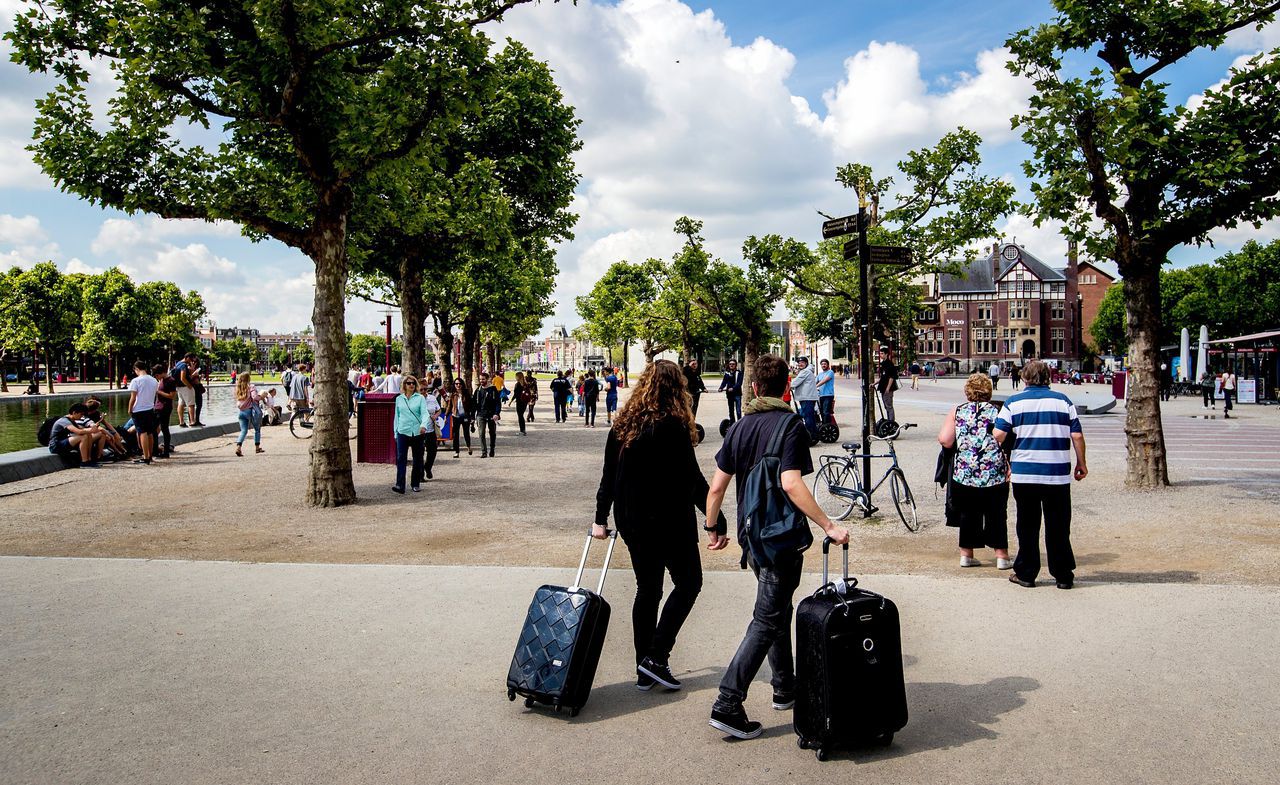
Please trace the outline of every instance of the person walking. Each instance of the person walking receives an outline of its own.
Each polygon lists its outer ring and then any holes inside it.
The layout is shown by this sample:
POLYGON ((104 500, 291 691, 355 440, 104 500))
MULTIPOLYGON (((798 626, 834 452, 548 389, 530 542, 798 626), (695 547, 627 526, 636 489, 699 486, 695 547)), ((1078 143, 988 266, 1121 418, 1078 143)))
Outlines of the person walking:
MULTIPOLYGON (((163 374, 154 374, 158 380, 165 376, 172 378, 177 400, 178 423, 179 427, 188 427, 188 424, 195 425, 198 420, 195 410, 195 398, 194 381, 190 374, 195 364, 195 353, 188 352, 172 369, 163 374)), ((170 411, 174 407, 171 402, 170 411)))
POLYGON ((739 369, 736 360, 730 359, 728 363, 718 390, 725 393, 728 411, 728 418, 731 424, 742 418, 742 388, 744 379, 743 371, 739 369))
POLYGON ((744 419, 729 431, 715 459, 717 467, 708 492, 704 530, 708 532, 708 550, 721 550, 729 541, 712 522, 718 520, 729 484, 736 476, 738 541, 744 550, 744 562, 751 567, 758 582, 752 620, 720 683, 709 721, 710 726, 739 739, 753 739, 762 733, 762 724, 748 719, 743 705, 750 685, 767 656, 772 671, 773 707, 781 712, 793 707, 795 699, 795 671, 792 650, 793 595, 799 585, 803 567, 803 552, 793 552, 764 567, 756 563, 746 543, 744 515, 750 501, 743 499, 744 478, 765 455, 774 432, 783 427, 779 454, 781 486, 792 505, 820 527, 837 544, 848 543, 848 531, 832 522, 817 504, 802 476, 814 471, 807 436, 788 405, 779 398, 787 388, 788 367, 776 354, 758 357, 750 386, 756 396, 747 407, 744 419))
POLYGON ((566 378, 562 371, 557 371, 555 377, 549 384, 553 397, 553 403, 556 423, 567 422, 567 403, 573 382, 566 378))
MULTIPOLYGON (((400 393, 402 389, 405 377, 401 374, 398 364, 390 367, 390 372, 384 377, 381 385, 378 389, 378 392, 387 393, 400 393)), ((429 385, 425 385, 423 390, 419 390, 419 394, 424 394, 430 390, 429 385)))
POLYGON ((690 358, 686 364, 683 370, 691 397, 693 416, 697 415, 701 394, 707 390, 701 375, 699 361, 695 358, 690 358))
MULTIPOLYGON (((578 404, 578 417, 585 417, 586 413, 586 403, 585 388, 587 375, 584 373, 579 375, 577 379, 576 392, 578 404)), ((572 405, 574 399, 570 398, 569 404, 572 405)))
MULTIPOLYGON (((157 448, 159 444, 159 437, 163 436, 164 448, 155 450, 155 457, 168 459, 172 452, 171 419, 180 388, 176 379, 166 371, 165 365, 158 364, 152 367, 152 375, 157 381, 155 407, 157 434, 157 448)), ((194 402, 190 408, 194 412, 194 402)))
POLYGON ((959 530, 960 567, 981 566, 974 554, 975 549, 987 547, 994 549, 998 569, 1004 570, 1013 567, 1008 552, 1007 511, 1009 493, 1008 468, 1004 454, 993 434, 999 411, 991 402, 992 387, 989 377, 979 372, 968 376, 964 390, 968 402, 949 411, 937 438, 942 447, 956 450, 950 479, 951 505, 959 530))
POLYGON ((308 369, 307 364, 303 363, 298 366, 298 370, 292 373, 287 384, 288 393, 295 412, 305 412, 307 421, 311 419, 310 413, 311 380, 307 373, 308 369))
POLYGON ((480 432, 480 442, 482 450, 481 457, 494 457, 494 448, 496 444, 496 429, 497 423, 500 419, 501 401, 498 390, 491 385, 487 373, 482 372, 479 377, 479 386, 474 396, 475 410, 480 432))
MULTIPOLYGON (((703 583, 695 507, 705 513, 710 488, 699 467, 694 448, 698 441, 685 379, 678 365, 668 360, 657 360, 644 370, 608 435, 591 536, 604 539, 611 507, 617 529, 630 553, 636 584, 632 621, 638 690, 649 691, 655 684, 674 691, 683 686, 670 670, 669 659, 682 626, 691 611, 703 583), (664 574, 669 574, 674 587, 658 614, 663 594, 664 574)), ((728 528, 722 513, 707 533, 723 538, 728 528)))
POLYGON ((998 389, 998 383, 1000 375, 1000 365, 993 360, 987 371, 991 381, 993 390, 998 389))
POLYGON ((198 357, 192 360, 187 369, 187 377, 191 383, 194 397, 194 420, 190 425, 203 428, 202 413, 206 389, 204 382, 204 374, 198 357))
POLYGON ((158 388, 158 381, 149 374, 146 363, 140 360, 134 363, 135 376, 129 383, 128 387, 130 394, 128 407, 134 424, 142 457, 133 463, 152 464, 157 419, 155 410, 156 392, 158 388))
POLYGON ((819 422, 826 423, 832 420, 834 411, 835 391, 834 383, 835 379, 835 372, 831 369, 829 360, 823 358, 820 362, 820 369, 816 379, 819 396, 818 402, 819 422))
POLYGON ((896 416, 893 403, 894 395, 899 386, 898 380, 899 376, 898 369, 892 360, 893 350, 887 346, 881 346, 879 352, 880 357, 879 370, 879 375, 876 386, 882 399, 886 419, 892 422, 896 422, 896 416))
POLYGON ((618 405, 618 389, 619 385, 618 370, 615 366, 614 368, 609 369, 608 373, 604 378, 605 387, 606 420, 607 424, 612 424, 618 405))
POLYGON ((918 383, 921 372, 921 367, 918 361, 913 360, 909 367, 909 371, 911 379, 911 390, 918 390, 918 383))
POLYGON ((582 390, 582 396, 584 411, 584 427, 594 428, 600 390, 600 383, 597 378, 594 370, 589 370, 584 378, 582 390))
POLYGON ((535 422, 535 414, 534 410, 538 399, 539 387, 535 371, 531 370, 526 372, 525 379, 530 392, 527 414, 527 422, 535 422))
MULTIPOLYGON (((434 417, 430 410, 428 398, 418 391, 418 382, 415 377, 409 376, 402 379, 401 389, 395 400, 394 428, 397 451, 396 480, 392 490, 400 495, 405 493, 406 471, 410 453, 412 456, 412 471, 409 477, 411 490, 419 492, 425 474, 430 477, 429 469, 424 466, 424 451, 427 447, 427 434, 431 434, 432 448, 435 442, 434 417)), ((432 449, 432 459, 436 450, 432 449)))
POLYGON ((261 406, 262 397, 253 383, 250 372, 238 374, 235 387, 235 398, 237 406, 240 431, 236 444, 235 455, 242 458, 242 446, 247 436, 249 428, 253 428, 255 453, 260 454, 266 452, 261 446, 262 411, 261 406))
POLYGON ((1220 383, 1223 395, 1224 405, 1224 419, 1230 419, 1230 412, 1233 408, 1233 398, 1236 392, 1237 380, 1236 376, 1229 366, 1223 373, 1221 377, 1220 383))
POLYGON ((460 457, 459 436, 463 437, 467 446, 469 455, 473 454, 471 439, 471 433, 474 421, 474 401, 469 388, 465 380, 459 377, 453 380, 452 388, 446 400, 445 408, 452 420, 451 428, 452 442, 455 458, 460 457))
POLYGON ((1088 475, 1084 437, 1075 406, 1067 396, 1049 388, 1051 371, 1043 361, 1031 360, 1024 366, 1021 377, 1027 389, 1008 397, 996 421, 993 435, 1002 445, 1011 434, 1015 440, 1010 459, 1011 477, 1016 508, 1016 531, 1019 547, 1010 581, 1027 588, 1033 588, 1041 566, 1039 544, 1041 524, 1043 520, 1048 568, 1059 589, 1072 589, 1076 565, 1070 541, 1071 506, 1070 482, 1084 480, 1088 475), (1076 460, 1073 473, 1071 462, 1073 448, 1076 460))
POLYGON ((516 381, 513 390, 513 403, 517 412, 519 431, 520 435, 526 435, 526 413, 531 396, 524 372, 517 372, 515 376, 516 381))
POLYGON ((1019 389, 1020 383, 1020 373, 1021 369, 1014 363, 1010 363, 1010 376, 1011 388, 1015 391, 1019 389))
POLYGON ((815 375, 810 365, 807 357, 799 357, 797 361, 798 370, 791 384, 792 396, 799 405, 799 410, 812 443, 817 443, 817 420, 816 407, 819 397, 818 388, 815 375))
POLYGON ((1216 382, 1214 375, 1207 371, 1203 371, 1200 376, 1199 382, 1202 394, 1203 409, 1216 409, 1216 402, 1214 394, 1216 382))

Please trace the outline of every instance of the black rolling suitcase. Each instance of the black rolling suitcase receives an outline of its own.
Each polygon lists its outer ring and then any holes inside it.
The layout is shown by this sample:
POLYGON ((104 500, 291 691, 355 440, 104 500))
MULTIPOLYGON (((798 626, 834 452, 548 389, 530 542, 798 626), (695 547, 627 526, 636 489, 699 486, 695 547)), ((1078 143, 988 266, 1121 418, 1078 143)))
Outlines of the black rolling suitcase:
POLYGON ((832 749, 875 743, 887 746, 908 720, 902 660, 898 609, 891 600, 857 588, 857 580, 848 576, 848 545, 843 546, 843 579, 828 583, 829 538, 823 538, 823 586, 799 603, 796 613, 797 682, 793 721, 799 747, 815 750, 818 760, 825 760, 832 749))
POLYGON ((610 530, 608 548, 597 588, 594 592, 580 586, 592 540, 588 537, 574 584, 569 587, 545 585, 538 589, 528 611, 509 670, 507 681, 507 697, 514 702, 517 695, 524 696, 527 708, 539 703, 551 706, 558 712, 564 709, 574 717, 587 702, 607 631, 611 610, 601 593, 616 540, 616 532, 610 530))

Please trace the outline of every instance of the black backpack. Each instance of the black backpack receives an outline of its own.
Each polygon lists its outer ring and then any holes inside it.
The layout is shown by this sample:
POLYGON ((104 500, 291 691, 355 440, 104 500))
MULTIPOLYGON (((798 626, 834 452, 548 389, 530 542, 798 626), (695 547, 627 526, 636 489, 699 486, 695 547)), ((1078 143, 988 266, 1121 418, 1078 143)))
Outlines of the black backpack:
POLYGON ((43 421, 37 430, 37 439, 40 445, 44 447, 48 447, 51 439, 53 426, 60 417, 50 417, 43 421))
POLYGON ((767 446, 765 453, 747 475, 742 490, 740 524, 746 531, 739 531, 739 539, 758 567, 772 567, 778 558, 790 553, 802 553, 813 544, 813 535, 806 515, 795 506, 783 490, 780 477, 781 447, 784 434, 796 415, 780 417, 767 446))

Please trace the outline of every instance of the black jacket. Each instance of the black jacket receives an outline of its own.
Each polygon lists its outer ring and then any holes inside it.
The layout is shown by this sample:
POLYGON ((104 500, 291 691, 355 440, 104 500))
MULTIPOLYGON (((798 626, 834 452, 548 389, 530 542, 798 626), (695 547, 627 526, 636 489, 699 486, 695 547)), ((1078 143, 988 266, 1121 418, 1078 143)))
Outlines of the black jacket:
POLYGON ((568 379, 562 377, 558 377, 550 382, 550 387, 555 401, 559 402, 566 401, 572 389, 572 382, 568 379))
POLYGON ((688 388, 691 395, 697 395, 706 391, 705 384, 699 372, 692 369, 687 365, 682 369, 685 376, 688 388))
POLYGON ((482 419, 490 419, 499 415, 501 407, 501 400, 498 390, 490 385, 486 385, 475 392, 474 400, 476 416, 482 419))
POLYGON ((736 371, 725 371, 722 380, 719 390, 725 392, 731 396, 741 395, 743 383, 743 371, 740 369, 736 371))
MULTIPOLYGON (((608 435, 601 481, 597 495, 596 523, 606 527, 611 506, 618 531, 626 538, 698 538, 700 527, 694 513, 695 507, 705 513, 709 486, 699 466, 688 431, 677 418, 669 418, 646 430, 624 451, 613 430, 608 435)), ((721 512, 716 525, 718 533, 727 533, 726 520, 721 512)))

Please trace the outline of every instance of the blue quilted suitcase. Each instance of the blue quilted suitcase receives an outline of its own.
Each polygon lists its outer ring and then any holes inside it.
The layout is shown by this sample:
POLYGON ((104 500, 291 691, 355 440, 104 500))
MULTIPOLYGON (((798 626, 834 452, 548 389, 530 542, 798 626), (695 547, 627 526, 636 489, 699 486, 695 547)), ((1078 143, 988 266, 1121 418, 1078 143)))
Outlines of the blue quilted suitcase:
POLYGON ((507 697, 514 702, 517 695, 525 697, 525 707, 533 707, 536 703, 548 705, 558 712, 563 709, 575 717, 587 701, 601 654, 611 612, 610 607, 601 594, 616 540, 616 532, 609 530, 609 542, 597 589, 593 591, 580 585, 593 538, 588 537, 574 583, 568 587, 545 585, 538 589, 528 611, 509 670, 507 681, 507 697))

